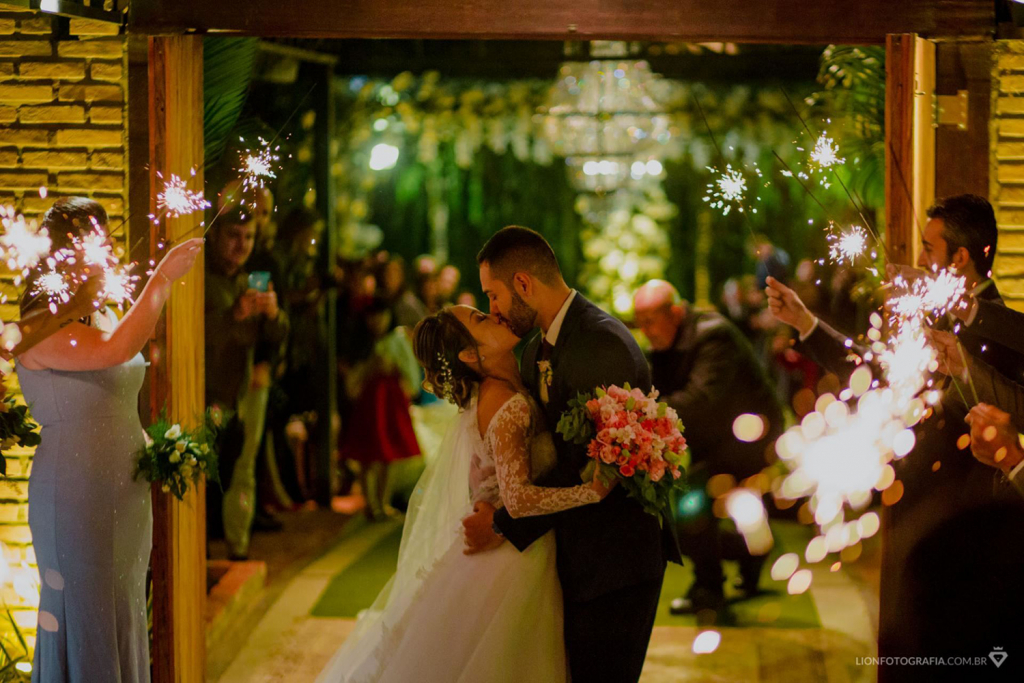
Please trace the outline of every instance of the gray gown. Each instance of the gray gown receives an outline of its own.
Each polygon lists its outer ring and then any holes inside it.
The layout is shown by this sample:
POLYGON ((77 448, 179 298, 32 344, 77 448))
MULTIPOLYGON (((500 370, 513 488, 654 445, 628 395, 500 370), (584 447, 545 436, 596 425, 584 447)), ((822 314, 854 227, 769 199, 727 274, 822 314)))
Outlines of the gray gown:
POLYGON ((42 442, 36 451, 29 480, 29 519, 41 582, 41 597, 32 683, 133 683, 150 681, 146 599, 146 578, 152 539, 150 484, 132 479, 137 452, 145 444, 136 401, 144 379, 146 365, 141 354, 123 365, 96 371, 31 370, 19 365, 17 372, 33 418, 42 425, 42 442))

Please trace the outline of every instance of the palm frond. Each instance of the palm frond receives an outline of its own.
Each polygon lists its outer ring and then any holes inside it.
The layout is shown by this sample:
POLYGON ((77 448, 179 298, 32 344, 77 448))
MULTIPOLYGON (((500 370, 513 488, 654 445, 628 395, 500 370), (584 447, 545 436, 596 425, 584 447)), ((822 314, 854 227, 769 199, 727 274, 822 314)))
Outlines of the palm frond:
POLYGON ((205 161, 208 165, 217 162, 229 142, 228 137, 241 115, 254 73, 258 54, 258 38, 234 38, 206 37, 204 41, 204 144, 205 161))
POLYGON ((833 119, 842 130, 842 142, 845 156, 853 162, 846 164, 850 182, 868 205, 876 208, 884 205, 885 117, 885 49, 877 46, 857 47, 831 45, 822 53, 818 77, 821 89, 808 100, 816 114, 833 119))

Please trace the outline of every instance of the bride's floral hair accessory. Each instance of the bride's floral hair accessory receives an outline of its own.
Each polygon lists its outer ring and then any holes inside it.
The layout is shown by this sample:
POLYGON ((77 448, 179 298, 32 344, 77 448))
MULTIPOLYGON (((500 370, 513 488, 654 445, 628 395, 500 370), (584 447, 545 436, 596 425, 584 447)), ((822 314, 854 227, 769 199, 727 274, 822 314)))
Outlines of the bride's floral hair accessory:
POLYGON ((451 400, 454 395, 454 389, 455 383, 450 364, 444 353, 439 351, 437 355, 440 367, 439 377, 441 380, 441 386, 436 388, 440 391, 439 397, 445 400, 451 400))
POLYGON ((458 358, 462 350, 478 350, 477 341, 450 308, 442 310, 422 320, 413 331, 413 350, 418 361, 424 370, 423 389, 462 408, 468 407, 481 378, 480 373, 458 358))

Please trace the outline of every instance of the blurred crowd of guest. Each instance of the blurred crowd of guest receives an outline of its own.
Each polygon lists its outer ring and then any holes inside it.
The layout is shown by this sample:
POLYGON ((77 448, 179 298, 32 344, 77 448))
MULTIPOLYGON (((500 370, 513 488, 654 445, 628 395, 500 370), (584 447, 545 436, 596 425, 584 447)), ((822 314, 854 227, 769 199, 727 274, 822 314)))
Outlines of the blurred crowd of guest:
POLYGON ((752 344, 763 367, 768 373, 780 401, 787 406, 794 406, 794 401, 801 392, 816 391, 824 374, 816 363, 794 349, 795 335, 791 327, 779 323, 768 310, 765 288, 767 278, 772 277, 791 286, 817 316, 843 329, 860 330, 865 327, 868 307, 858 304, 858 282, 853 268, 807 259, 800 260, 793 266, 787 252, 773 245, 765 236, 758 235, 752 242, 751 251, 756 263, 754 274, 730 278, 722 285, 717 310, 735 325, 752 344))
POLYGON ((393 464, 422 454, 410 412, 411 406, 432 404, 437 399, 421 390, 421 372, 413 356, 409 332, 427 314, 456 302, 475 304, 474 294, 459 290, 461 272, 426 255, 409 262, 381 250, 357 260, 336 259, 322 252, 323 220, 306 206, 277 206, 272 192, 265 188, 246 195, 236 183, 222 189, 208 236, 205 303, 207 404, 219 406, 225 416, 219 442, 221 486, 207 489, 208 538, 225 540, 231 558, 247 558, 253 531, 280 531, 278 512, 323 506, 345 495, 372 520, 394 515, 388 476, 393 464), (334 396, 324 375, 333 356, 337 371, 334 396), (334 339, 333 354, 326 346, 334 339), (333 319, 334 335, 327 333, 333 319))

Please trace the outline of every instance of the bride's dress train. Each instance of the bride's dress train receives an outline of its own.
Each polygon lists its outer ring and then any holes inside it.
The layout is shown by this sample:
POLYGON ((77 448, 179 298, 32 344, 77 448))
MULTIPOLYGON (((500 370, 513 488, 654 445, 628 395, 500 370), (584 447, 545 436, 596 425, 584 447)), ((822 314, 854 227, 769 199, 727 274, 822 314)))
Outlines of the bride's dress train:
POLYGON ((549 533, 520 554, 509 542, 492 551, 470 556, 464 555, 461 520, 478 500, 506 506, 517 516, 549 513, 600 500, 589 485, 553 490, 530 485, 530 447, 537 451, 546 439, 534 438, 536 414, 529 399, 518 394, 507 401, 494 416, 483 439, 478 432, 476 399, 459 415, 435 462, 422 477, 410 503, 396 574, 319 677, 317 683, 521 683, 562 683, 568 680, 562 626, 562 595, 556 572, 554 535, 549 533))

